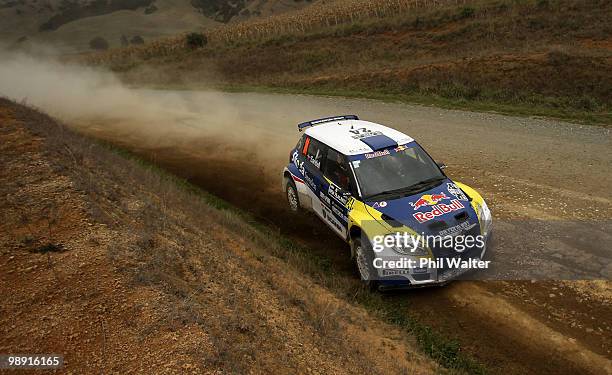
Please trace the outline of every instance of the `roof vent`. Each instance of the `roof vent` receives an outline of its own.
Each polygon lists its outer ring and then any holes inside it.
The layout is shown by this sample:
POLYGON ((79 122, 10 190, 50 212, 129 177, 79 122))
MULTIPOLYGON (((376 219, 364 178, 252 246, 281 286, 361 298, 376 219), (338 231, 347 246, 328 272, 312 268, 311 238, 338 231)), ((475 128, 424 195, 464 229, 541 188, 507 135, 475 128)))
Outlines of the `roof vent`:
POLYGON ((376 135, 369 137, 362 138, 361 141, 367 145, 373 150, 376 151, 387 148, 392 147, 397 147, 398 145, 396 141, 389 137, 385 135, 379 134, 381 135, 376 135))

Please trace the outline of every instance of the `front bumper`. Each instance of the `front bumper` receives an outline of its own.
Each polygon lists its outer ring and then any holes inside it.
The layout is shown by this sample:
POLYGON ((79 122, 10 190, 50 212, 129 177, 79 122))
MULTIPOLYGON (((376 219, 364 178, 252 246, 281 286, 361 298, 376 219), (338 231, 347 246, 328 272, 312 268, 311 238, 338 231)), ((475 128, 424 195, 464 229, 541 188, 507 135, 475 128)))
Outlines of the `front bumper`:
MULTIPOLYGON (((434 268, 421 272, 417 272, 406 270, 401 275, 383 276, 378 280, 378 289, 382 291, 420 288, 432 286, 442 286, 462 276, 476 271, 475 269, 469 268, 460 268, 442 269, 434 268)), ((485 257, 491 246, 493 236, 493 232, 490 230, 485 241, 485 245, 480 252, 469 257, 471 259, 475 261, 485 260, 485 257)))

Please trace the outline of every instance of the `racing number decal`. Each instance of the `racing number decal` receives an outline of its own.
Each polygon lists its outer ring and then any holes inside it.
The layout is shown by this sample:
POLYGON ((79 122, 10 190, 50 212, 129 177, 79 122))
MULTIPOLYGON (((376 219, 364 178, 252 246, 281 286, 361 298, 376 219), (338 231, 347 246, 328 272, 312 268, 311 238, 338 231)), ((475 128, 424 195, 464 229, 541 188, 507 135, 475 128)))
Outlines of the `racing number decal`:
POLYGON ((362 134, 368 132, 368 129, 361 127, 363 128, 353 129, 352 129, 348 131, 356 135, 362 134))
POLYGON ((379 131, 373 131, 369 129, 362 127, 363 128, 352 129, 348 131, 353 134, 355 134, 351 137, 354 139, 361 139, 370 137, 372 136, 381 135, 383 134, 379 131))

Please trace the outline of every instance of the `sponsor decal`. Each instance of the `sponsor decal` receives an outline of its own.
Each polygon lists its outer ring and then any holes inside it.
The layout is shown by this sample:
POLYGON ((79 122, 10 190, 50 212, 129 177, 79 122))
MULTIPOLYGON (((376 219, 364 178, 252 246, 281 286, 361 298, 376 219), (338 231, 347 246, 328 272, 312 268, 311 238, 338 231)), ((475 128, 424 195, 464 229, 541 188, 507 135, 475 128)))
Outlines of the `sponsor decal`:
POLYGON ((461 233, 469 230, 476 226, 476 222, 471 224, 467 221, 466 221, 454 226, 441 231, 439 233, 440 236, 455 236, 460 234, 461 233))
POLYGON ((400 152, 405 150, 409 148, 404 145, 401 145, 397 147, 393 150, 396 152, 400 152))
POLYGON ((381 202, 376 202, 371 206, 374 208, 383 208, 387 206, 387 202, 385 201, 379 201, 381 202))
POLYGON ((390 151, 387 149, 386 149, 382 151, 378 151, 371 153, 367 153, 365 154, 365 158, 368 159, 374 158, 387 155, 390 155, 390 151))
POLYGON ((346 222, 348 222, 348 218, 347 217, 342 210, 334 205, 332 205, 332 212, 339 218, 343 221, 346 222))
POLYGON ((297 150, 292 154, 292 161, 304 178, 304 179, 312 189, 316 191, 316 185, 314 181, 310 175, 306 172, 304 165, 304 161, 300 160, 299 157, 297 150))
POLYGON ((442 200, 449 199, 444 192, 436 194, 428 194, 422 195, 419 199, 414 202, 410 202, 410 204, 413 208, 415 210, 425 206, 433 206, 442 200))
POLYGON ((322 206, 322 214, 323 218, 335 228, 339 231, 342 232, 344 228, 342 224, 334 216, 331 211, 329 211, 326 207, 322 206))
POLYGON ((304 179, 308 184, 311 188, 311 189, 316 190, 316 185, 314 181, 311 176, 310 177, 307 173, 305 174, 304 175, 304 179))
POLYGON ((448 191, 454 196, 458 199, 462 201, 468 201, 468 197, 465 194, 458 186, 453 183, 448 183, 447 186, 448 191))
POLYGON ((348 131, 353 134, 355 134, 351 137, 354 139, 358 139, 357 140, 361 139, 378 135, 382 135, 382 132, 378 131, 373 131, 366 128, 360 128, 356 129, 352 129, 348 131))
POLYGON ((308 159, 316 168, 320 169, 320 160, 316 160, 312 155, 307 155, 308 159))
POLYGON ((305 174, 304 162, 299 159, 297 150, 292 155, 292 160, 295 165, 298 169, 302 175, 306 175, 305 174))
POLYGON ((339 187, 333 184, 330 184, 328 190, 328 194, 334 199, 339 202, 343 205, 347 205, 346 204, 348 200, 348 196, 343 196, 341 191, 339 187))
POLYGON ((322 191, 320 191, 319 194, 320 200, 321 198, 322 203, 328 206, 331 206, 331 199, 322 191))
POLYGON ((410 270, 408 269, 383 269, 383 276, 405 276, 410 274, 410 270))
POLYGON ((450 204, 441 203, 433 205, 432 210, 424 212, 418 212, 413 214, 413 216, 419 223, 423 223, 431 220, 439 216, 465 208, 463 204, 459 200, 453 199, 450 204))
POLYGON ((348 211, 351 211, 354 205, 355 201, 356 200, 352 197, 350 197, 347 202, 345 206, 348 211))

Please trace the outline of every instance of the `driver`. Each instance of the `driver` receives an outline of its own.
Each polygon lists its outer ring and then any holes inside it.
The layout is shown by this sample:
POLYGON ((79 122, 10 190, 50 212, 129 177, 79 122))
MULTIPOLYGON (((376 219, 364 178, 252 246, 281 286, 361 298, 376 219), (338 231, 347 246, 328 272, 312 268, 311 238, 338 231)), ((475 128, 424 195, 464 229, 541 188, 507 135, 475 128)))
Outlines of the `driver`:
POLYGON ((336 166, 334 169, 334 174, 335 180, 342 189, 348 190, 349 186, 348 168, 344 162, 342 155, 338 153, 336 154, 336 158, 335 162, 336 166))

